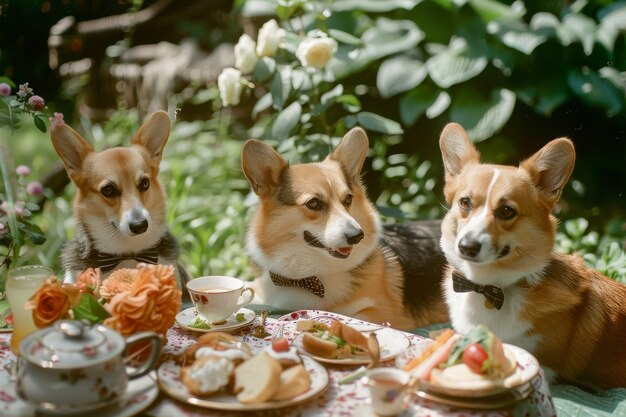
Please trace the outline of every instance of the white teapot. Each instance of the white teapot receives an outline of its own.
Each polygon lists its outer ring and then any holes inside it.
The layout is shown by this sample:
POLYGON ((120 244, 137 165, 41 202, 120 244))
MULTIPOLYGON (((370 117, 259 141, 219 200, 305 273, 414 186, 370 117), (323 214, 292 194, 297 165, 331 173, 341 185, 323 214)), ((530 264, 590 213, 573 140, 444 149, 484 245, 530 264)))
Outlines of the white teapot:
POLYGON ((132 335, 126 339, 119 333, 102 325, 92 326, 76 320, 62 320, 56 322, 53 326, 42 329, 30 335, 21 342, 17 374, 17 392, 20 397, 32 403, 41 410, 53 412, 57 414, 68 414, 93 410, 115 402, 124 394, 129 380, 145 375, 153 369, 157 363, 160 355, 162 342, 160 336, 153 332, 143 332, 132 335), (128 347, 138 342, 151 340, 151 357, 135 369, 127 368, 125 362, 128 355, 128 347))

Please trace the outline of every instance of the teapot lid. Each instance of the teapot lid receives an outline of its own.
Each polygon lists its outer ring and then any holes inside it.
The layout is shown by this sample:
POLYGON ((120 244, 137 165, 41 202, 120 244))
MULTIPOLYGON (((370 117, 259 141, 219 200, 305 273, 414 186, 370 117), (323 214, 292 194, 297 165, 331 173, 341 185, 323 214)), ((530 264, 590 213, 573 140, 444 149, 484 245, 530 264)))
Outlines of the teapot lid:
POLYGON ((20 350, 22 357, 29 362, 44 368, 67 369, 84 367, 103 362, 121 353, 125 346, 125 340, 118 332, 101 325, 92 326, 86 322, 75 320, 59 320, 53 326, 42 329, 30 335, 21 343, 20 350))

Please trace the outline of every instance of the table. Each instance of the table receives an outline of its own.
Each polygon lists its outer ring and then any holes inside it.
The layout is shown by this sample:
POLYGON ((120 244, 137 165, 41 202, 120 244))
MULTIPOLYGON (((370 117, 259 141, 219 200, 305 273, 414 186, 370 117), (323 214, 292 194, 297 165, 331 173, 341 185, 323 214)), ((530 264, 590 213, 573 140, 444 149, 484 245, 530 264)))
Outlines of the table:
MULTIPOLYGON (((304 416, 363 416, 374 415, 367 404, 368 390, 362 381, 358 380, 352 383, 339 385, 338 381, 354 371, 356 367, 328 367, 331 383, 329 388, 318 396, 300 405, 273 411, 259 413, 259 415, 304 416)), ((408 409, 403 415, 437 417, 509 416, 515 415, 551 417, 556 414, 548 385, 541 370, 539 374, 532 382, 534 389, 528 398, 505 410, 472 411, 455 408, 413 398, 408 409)), ((116 417, 139 414, 152 417, 161 417, 184 416, 190 417, 235 416, 244 414, 205 409, 175 401, 161 392, 153 403, 147 406, 131 402, 123 407, 98 414, 104 417, 116 417), (133 410, 133 405, 142 409, 133 410)), ((15 360, 9 347, 10 334, 0 334, 0 414, 9 417, 17 416, 28 417, 35 415, 34 410, 15 395, 14 382, 10 381, 6 365, 15 360)), ((285 337, 291 340, 296 336, 295 321, 300 318, 316 317, 321 315, 335 318, 350 324, 367 324, 359 320, 332 313, 314 310, 300 310, 278 318, 267 318, 266 327, 270 335, 282 325, 285 337)), ((195 341, 199 334, 174 325, 168 332, 165 353, 178 354, 195 341)), ((270 344, 270 337, 259 339, 252 336, 252 329, 261 322, 258 316, 250 326, 237 330, 234 334, 241 336, 254 350, 261 349, 270 344)), ((421 335, 405 333, 413 345, 425 340, 421 335)), ((393 365, 393 360, 387 364, 393 365)))

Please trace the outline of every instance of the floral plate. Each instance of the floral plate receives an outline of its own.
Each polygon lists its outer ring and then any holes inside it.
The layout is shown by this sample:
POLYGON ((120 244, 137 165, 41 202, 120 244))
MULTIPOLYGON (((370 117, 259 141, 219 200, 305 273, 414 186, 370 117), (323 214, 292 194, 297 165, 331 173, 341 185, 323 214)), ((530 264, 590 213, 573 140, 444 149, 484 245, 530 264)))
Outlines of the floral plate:
MULTIPOLYGON (((380 346, 380 361, 386 361, 394 358, 410 347, 411 343, 408 337, 403 332, 385 326, 370 324, 349 324, 354 328, 366 334, 370 332, 375 332, 380 346)), ((296 347, 301 354, 309 356, 320 362, 339 365, 360 365, 367 364, 371 361, 369 356, 355 356, 339 359, 331 359, 317 356, 307 352, 302 345, 303 332, 300 332, 292 342, 292 345, 296 347)))
POLYGON ((330 378, 328 372, 322 365, 307 357, 303 357, 303 363, 311 379, 311 385, 307 391, 290 399, 285 400, 246 404, 239 402, 234 395, 223 393, 205 397, 196 397, 190 393, 180 379, 180 365, 173 361, 167 361, 161 364, 157 371, 158 385, 166 393, 177 400, 200 407, 219 410, 242 411, 248 411, 269 410, 296 405, 311 399, 323 392, 329 386, 330 378))
POLYGON ((532 389, 531 385, 531 381, 538 375, 540 368, 538 361, 532 354, 523 349, 513 345, 508 344, 504 344, 504 348, 508 356, 516 361, 516 369, 514 373, 503 379, 500 385, 493 387, 478 389, 465 389, 440 386, 423 381, 419 381, 418 388, 418 396, 434 401, 450 403, 456 399, 457 404, 460 398, 466 403, 477 401, 482 403, 486 402, 492 404, 499 401, 515 401, 526 397, 532 389))
POLYGON ((242 308, 228 318, 224 324, 212 324, 207 328, 192 327, 192 325, 198 318, 198 314, 195 307, 191 307, 182 311, 176 315, 176 322, 179 326, 191 331, 204 333, 209 332, 217 332, 215 331, 226 332, 233 331, 249 325, 256 319, 256 313, 250 309, 242 308), (236 320, 239 314, 240 321, 236 320))

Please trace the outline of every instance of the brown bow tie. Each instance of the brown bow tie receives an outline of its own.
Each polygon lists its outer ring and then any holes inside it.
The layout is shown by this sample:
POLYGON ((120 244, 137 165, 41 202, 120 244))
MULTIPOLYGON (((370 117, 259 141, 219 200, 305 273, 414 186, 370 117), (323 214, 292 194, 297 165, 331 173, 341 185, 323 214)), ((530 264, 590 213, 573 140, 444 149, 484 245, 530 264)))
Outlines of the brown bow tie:
POLYGON ((272 272, 270 272, 270 277, 275 286, 290 287, 295 287, 304 289, 321 298, 323 298, 325 294, 324 284, 315 276, 311 276, 300 279, 293 279, 282 276, 272 272))
POLYGON ((483 295, 489 303, 499 310, 501 309, 504 299, 504 295, 502 289, 499 287, 491 285, 483 285, 477 284, 466 278, 459 271, 454 271, 452 275, 453 281, 453 290, 456 292, 468 292, 472 291, 483 295))

